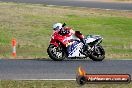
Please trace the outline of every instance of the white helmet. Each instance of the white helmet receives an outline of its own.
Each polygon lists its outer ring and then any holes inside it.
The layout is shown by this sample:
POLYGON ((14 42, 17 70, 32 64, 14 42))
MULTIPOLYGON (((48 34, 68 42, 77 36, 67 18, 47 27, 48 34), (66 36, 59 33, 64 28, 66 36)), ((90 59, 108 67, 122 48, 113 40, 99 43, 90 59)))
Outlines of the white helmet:
POLYGON ((53 25, 53 30, 60 30, 62 28, 62 24, 61 23, 57 23, 53 25))

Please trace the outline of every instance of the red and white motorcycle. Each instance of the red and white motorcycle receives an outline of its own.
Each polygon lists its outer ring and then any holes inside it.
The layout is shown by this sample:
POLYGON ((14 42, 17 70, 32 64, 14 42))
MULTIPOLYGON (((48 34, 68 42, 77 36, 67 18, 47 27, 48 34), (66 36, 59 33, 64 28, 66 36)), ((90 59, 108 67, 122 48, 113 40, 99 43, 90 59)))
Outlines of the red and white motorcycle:
MULTIPOLYGON (((87 35, 85 38, 86 44, 88 44, 87 53, 87 55, 82 53, 83 44, 80 40, 80 39, 76 37, 74 33, 65 34, 63 33, 54 32, 52 36, 51 37, 50 44, 47 50, 47 52, 50 58, 54 60, 55 61, 61 61, 65 59, 66 58, 84 58, 88 57, 94 61, 102 61, 105 57, 105 52, 102 46, 100 45, 103 39, 101 36, 97 35, 87 35)), ((66 24, 62 25, 65 26, 65 25, 66 24)))

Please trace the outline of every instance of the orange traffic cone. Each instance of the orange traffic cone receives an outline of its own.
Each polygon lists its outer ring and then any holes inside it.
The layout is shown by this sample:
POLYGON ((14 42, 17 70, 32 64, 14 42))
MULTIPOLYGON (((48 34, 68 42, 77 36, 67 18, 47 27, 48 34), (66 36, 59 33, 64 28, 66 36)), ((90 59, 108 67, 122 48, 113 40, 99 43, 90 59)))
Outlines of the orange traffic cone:
POLYGON ((15 57, 16 57, 16 39, 14 37, 12 40, 12 56, 15 57))

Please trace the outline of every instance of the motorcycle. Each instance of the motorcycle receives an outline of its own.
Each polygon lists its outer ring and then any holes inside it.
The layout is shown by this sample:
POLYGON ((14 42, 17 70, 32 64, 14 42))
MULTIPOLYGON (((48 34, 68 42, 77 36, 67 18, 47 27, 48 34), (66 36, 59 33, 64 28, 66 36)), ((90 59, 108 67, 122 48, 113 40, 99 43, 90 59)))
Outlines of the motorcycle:
MULTIPOLYGON (((86 58, 88 57, 94 61, 102 61, 105 57, 105 51, 101 45, 101 43, 103 39, 100 35, 87 35, 85 38, 85 43, 89 45, 88 46, 86 53, 84 55, 83 48, 83 44, 80 40, 80 39, 76 37, 74 33, 65 33, 64 31, 60 33, 56 32, 54 32, 54 33, 51 37, 50 43, 48 48, 47 51, 48 54, 51 59, 55 61, 61 61, 65 59, 66 58, 72 59, 75 58, 86 58)), ((63 27, 66 25, 64 22, 63 27)))

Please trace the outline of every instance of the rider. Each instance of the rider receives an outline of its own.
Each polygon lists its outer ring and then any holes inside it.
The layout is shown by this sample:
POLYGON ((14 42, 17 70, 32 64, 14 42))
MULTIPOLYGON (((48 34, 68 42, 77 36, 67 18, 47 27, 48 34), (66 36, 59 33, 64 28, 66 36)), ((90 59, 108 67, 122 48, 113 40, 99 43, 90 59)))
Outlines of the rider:
POLYGON ((80 31, 76 31, 72 30, 72 28, 67 27, 63 27, 67 24, 64 23, 63 25, 60 23, 55 23, 53 26, 53 30, 56 31, 58 31, 58 33, 62 33, 66 34, 73 33, 80 39, 84 46, 83 47, 83 52, 82 52, 84 55, 87 50, 88 46, 85 42, 84 36, 83 35, 80 31))

